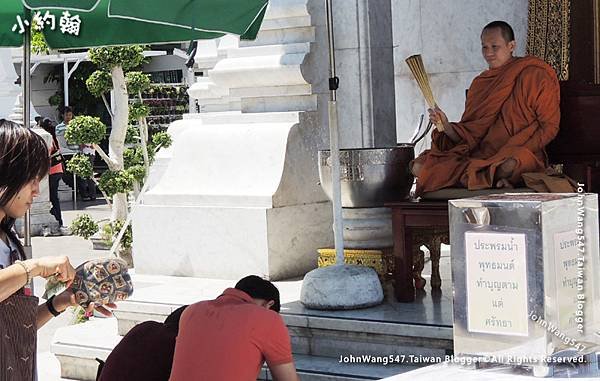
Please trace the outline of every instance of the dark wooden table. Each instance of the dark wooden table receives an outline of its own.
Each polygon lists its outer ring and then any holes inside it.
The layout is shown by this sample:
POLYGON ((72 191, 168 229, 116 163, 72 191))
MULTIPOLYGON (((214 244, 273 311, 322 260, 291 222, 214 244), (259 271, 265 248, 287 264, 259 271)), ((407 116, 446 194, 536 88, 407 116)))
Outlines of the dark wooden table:
POLYGON ((393 253, 395 262, 394 281, 394 290, 396 298, 399 302, 413 302, 415 299, 415 288, 413 278, 413 229, 418 228, 434 228, 436 227, 448 229, 449 224, 448 215, 448 208, 447 201, 403 201, 386 204, 392 211, 392 218, 394 241, 394 246, 393 253))

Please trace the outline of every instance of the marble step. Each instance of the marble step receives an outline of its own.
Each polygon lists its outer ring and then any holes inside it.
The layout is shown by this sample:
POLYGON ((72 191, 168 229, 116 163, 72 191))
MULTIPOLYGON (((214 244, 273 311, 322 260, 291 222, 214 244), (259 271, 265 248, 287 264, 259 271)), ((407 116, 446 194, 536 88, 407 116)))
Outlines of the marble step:
POLYGON ((59 183, 58 193, 59 199, 61 202, 72 201, 73 194, 72 189, 61 180, 59 183))
MULTIPOLYGON (((381 356, 439 356, 443 357, 453 351, 452 328, 430 324, 417 324, 408 322, 367 320, 363 317, 345 318, 336 314, 332 316, 296 315, 285 311, 282 315, 290 333, 294 353, 300 354, 340 358, 340 356, 360 356, 364 355, 381 356)), ((390 306, 382 305, 375 309, 383 310, 390 306)))
POLYGON ((286 54, 306 53, 310 52, 310 42, 300 42, 302 43, 282 44, 259 46, 250 46, 241 48, 231 49, 228 52, 228 58, 253 57, 271 55, 278 55, 282 56, 286 54))
MULTIPOLYGON (((418 366, 424 365, 408 361, 395 368, 391 365, 340 363, 339 358, 361 358, 365 356, 387 357, 432 356, 443 356, 452 353, 451 294, 446 288, 443 295, 436 295, 433 301, 425 297, 415 303, 405 304, 387 302, 379 306, 367 309, 350 311, 317 311, 305 309, 298 303, 302 281, 289 281, 275 282, 281 293, 282 316, 287 325, 292 341, 294 354, 299 364, 299 369, 307 375, 301 379, 318 380, 343 380, 376 379, 412 369, 409 365, 418 366), (360 365, 370 368, 378 376, 372 379, 360 365), (379 373, 378 366, 394 371, 391 373, 379 373)), ((83 380, 93 379, 97 368, 96 358, 105 359, 112 349, 131 328, 140 322, 149 320, 162 321, 174 310, 182 305, 215 298, 227 287, 231 287, 236 281, 148 275, 131 272, 136 289, 128 301, 120 302, 114 318, 107 319, 95 318, 84 324, 62 328, 57 331, 51 350, 61 363, 62 377, 83 380)))
POLYGON ((240 124, 285 123, 299 123, 299 112, 276 112, 255 114, 247 113, 242 113, 239 111, 225 111, 223 112, 215 112, 191 114, 184 114, 184 120, 198 120, 203 124, 215 125, 230 124, 240 124))
MULTIPOLYGON (((387 302, 379 306, 367 309, 350 311, 318 311, 304 309, 299 300, 301 281, 275 282, 281 292, 282 304, 281 314, 288 328, 292 341, 294 353, 308 355, 335 357, 351 354, 370 354, 375 355, 388 354, 414 354, 428 356, 442 356, 453 352, 451 290, 446 288, 443 295, 427 296, 419 302, 408 304, 387 302)), ((118 333, 123 336, 134 326, 140 322, 150 320, 162 322, 170 313, 181 305, 214 298, 230 285, 231 281, 144 275, 135 274, 133 279, 137 289, 130 299, 121 303, 115 313, 118 323, 118 333)))
MULTIPOLYGON (((108 319, 93 319, 86 323, 62 328, 58 331, 51 349, 61 365, 61 377, 74 380, 89 381, 95 380, 98 365, 97 358, 105 360, 114 346, 120 341, 121 337, 116 334, 116 318, 108 319)), ((353 359, 354 364, 346 357, 343 362, 339 358, 294 354, 295 363, 301 379, 305 381, 327 381, 374 380, 392 376, 416 369, 417 366, 407 364, 384 364, 383 360, 370 357, 365 357, 360 360, 353 359), (374 363, 364 363, 370 360, 374 363)), ((258 380, 273 380, 271 376, 265 367, 259 376, 258 380)))
POLYGON ((97 358, 105 360, 113 349, 122 338, 117 333, 117 322, 115 318, 93 318, 86 323, 69 326, 58 329, 54 337, 54 341, 51 345, 51 351, 59 361, 61 369, 61 378, 85 381, 91 381, 95 380, 98 366, 97 358))
MULTIPOLYGON (((342 363, 340 359, 334 358, 294 354, 294 359, 298 374, 303 381, 347 381, 370 380, 377 380, 388 377, 405 373, 419 368, 415 366, 403 364, 385 365, 381 363, 376 364, 354 363, 342 363)), ((263 381, 274 380, 267 368, 263 368, 259 376, 258 380, 263 381)))
MULTIPOLYGON (((374 321, 333 317, 303 316, 286 312, 284 306, 281 314, 288 328, 293 347, 293 352, 297 354, 334 357, 349 355, 393 355, 444 356, 453 352, 452 327, 437 326, 432 324, 422 324, 374 321)), ((120 305, 119 311, 114 313, 118 320, 118 333, 124 335, 139 322, 149 320, 162 321, 180 305, 136 302, 127 302, 120 305)))

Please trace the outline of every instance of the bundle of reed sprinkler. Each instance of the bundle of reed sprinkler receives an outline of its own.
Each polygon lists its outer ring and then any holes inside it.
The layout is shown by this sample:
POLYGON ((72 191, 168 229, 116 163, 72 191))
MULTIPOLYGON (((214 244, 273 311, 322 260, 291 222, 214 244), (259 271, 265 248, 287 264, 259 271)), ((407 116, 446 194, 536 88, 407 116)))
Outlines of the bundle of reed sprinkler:
MULTIPOLYGON (((409 57, 405 60, 418 84, 421 91, 427 103, 430 108, 435 108, 437 104, 433 95, 430 85, 428 75, 424 67, 421 55, 417 54, 409 57)), ((444 128, 441 122, 435 124, 437 129, 440 133, 444 128)))

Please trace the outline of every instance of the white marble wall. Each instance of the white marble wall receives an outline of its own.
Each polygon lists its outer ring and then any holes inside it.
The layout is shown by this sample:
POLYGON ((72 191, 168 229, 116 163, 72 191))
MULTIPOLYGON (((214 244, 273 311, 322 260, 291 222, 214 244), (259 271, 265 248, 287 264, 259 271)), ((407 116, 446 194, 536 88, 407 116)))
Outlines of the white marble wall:
MULTIPOLYGON (((336 74, 341 82, 337 94, 338 120, 341 148, 382 147, 393 145, 396 140, 395 129, 393 74, 393 59, 391 27, 392 17, 390 13, 391 0, 357 0, 353 1, 333 1, 333 26, 335 45, 336 74)), ((318 149, 329 149, 329 142, 327 102, 329 98, 328 82, 329 72, 329 54, 326 23, 325 0, 308 0, 308 7, 315 30, 315 42, 311 48, 311 55, 304 61, 303 72, 318 98, 318 109, 317 118, 322 142, 318 149)))
MULTIPOLYGON (((515 32, 517 43, 517 55, 523 55, 525 51, 528 0, 506 0, 500 3, 481 0, 392 0, 396 105, 397 137, 398 143, 408 141, 417 125, 421 114, 426 112, 427 106, 404 60, 409 56, 415 54, 422 54, 425 67, 430 75, 431 86, 438 103, 452 121, 460 119, 464 110, 465 92, 474 77, 487 68, 480 51, 480 30, 488 23, 495 20, 503 20, 511 24, 515 32)), ((426 144, 418 148, 425 148, 426 144)))
POLYGON ((12 61, 12 55, 11 48, 0 48, 0 118, 7 118, 12 113, 15 103, 16 97, 20 92, 20 87, 14 83, 18 76, 15 71, 12 61))

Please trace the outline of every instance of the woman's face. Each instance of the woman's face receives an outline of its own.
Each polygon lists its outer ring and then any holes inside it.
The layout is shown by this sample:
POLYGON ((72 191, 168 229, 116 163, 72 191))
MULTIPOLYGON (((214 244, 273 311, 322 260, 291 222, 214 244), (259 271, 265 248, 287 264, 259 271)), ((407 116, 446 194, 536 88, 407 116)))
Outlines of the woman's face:
POLYGON ((33 202, 34 198, 38 196, 40 192, 39 189, 40 180, 36 178, 25 185, 21 189, 3 208, 5 213, 9 217, 14 218, 18 218, 23 217, 30 208, 33 202))

